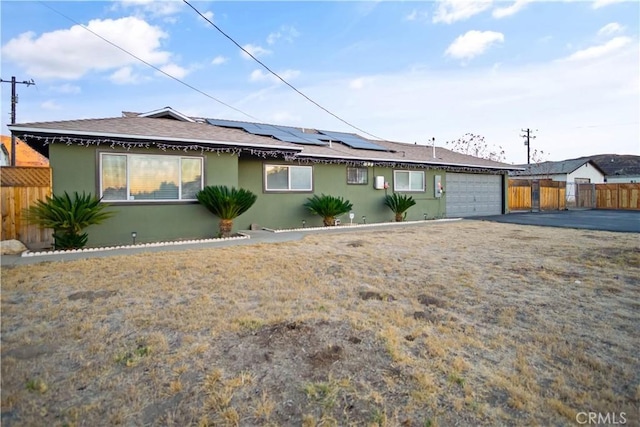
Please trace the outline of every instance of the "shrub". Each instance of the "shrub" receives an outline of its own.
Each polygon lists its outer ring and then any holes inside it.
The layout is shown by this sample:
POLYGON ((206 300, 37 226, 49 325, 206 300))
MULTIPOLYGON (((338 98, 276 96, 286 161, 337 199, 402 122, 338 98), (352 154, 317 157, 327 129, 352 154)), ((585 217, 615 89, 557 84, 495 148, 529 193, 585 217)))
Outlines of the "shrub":
POLYGON ((229 188, 226 186, 206 186, 195 195, 198 201, 212 213, 220 218, 219 229, 221 237, 230 237, 233 225, 233 220, 244 213, 254 204, 257 199, 257 195, 248 190, 242 189, 237 189, 234 187, 229 188))
POLYGON ((406 211, 411 207, 415 205, 416 203, 412 197, 402 194, 394 193, 391 195, 386 195, 385 197, 384 204, 390 208, 395 214, 395 220, 399 222, 403 221, 406 216, 406 211))
POLYGON ((80 195, 75 191, 73 198, 65 191, 61 196, 46 197, 46 201, 39 200, 25 211, 25 219, 29 222, 44 228, 50 228, 54 230, 54 249, 79 249, 86 245, 89 235, 81 231, 91 225, 98 225, 116 213, 103 210, 109 206, 102 203, 100 199, 84 192, 80 195))
POLYGON ((322 194, 321 196, 315 195, 307 201, 304 205, 308 210, 314 214, 320 215, 323 219, 323 224, 326 226, 331 226, 335 225, 335 217, 351 211, 353 206, 348 200, 345 200, 341 197, 336 197, 322 194))

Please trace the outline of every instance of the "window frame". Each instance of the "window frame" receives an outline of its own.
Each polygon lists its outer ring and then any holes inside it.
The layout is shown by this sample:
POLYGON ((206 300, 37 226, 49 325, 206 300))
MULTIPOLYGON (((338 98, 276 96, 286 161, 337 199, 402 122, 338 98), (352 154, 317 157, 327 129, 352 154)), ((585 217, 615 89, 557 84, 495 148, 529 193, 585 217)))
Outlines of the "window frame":
POLYGON ((426 176, 425 171, 419 170, 393 170, 394 182, 394 192, 412 192, 416 193, 421 192, 426 192, 426 176), (398 188, 398 183, 397 174, 400 173, 407 173, 409 176, 409 187, 406 189, 402 189, 398 188), (422 189, 412 189, 412 182, 411 175, 417 173, 421 175, 421 181, 422 189))
POLYGON ((313 192, 314 183, 313 174, 313 166, 299 165, 293 165, 269 163, 263 165, 263 191, 266 193, 309 193, 313 192), (287 188, 271 189, 268 188, 268 183, 267 172, 269 167, 287 168, 287 188), (291 171, 293 168, 304 169, 310 171, 310 188, 306 189, 291 189, 291 171))
POLYGON ((369 168, 362 166, 347 166, 346 169, 346 181, 347 185, 368 185, 368 176, 369 168), (351 182, 349 179, 349 170, 352 169, 360 171, 364 171, 364 182, 351 182))
POLYGON ((204 175, 205 167, 205 156, 199 156, 177 155, 168 154, 146 153, 135 152, 131 153, 103 151, 98 153, 98 160, 97 177, 98 187, 97 192, 100 196, 102 202, 113 204, 153 204, 160 203, 164 204, 173 203, 192 203, 197 202, 197 198, 182 198, 183 186, 182 179, 183 159, 187 159, 191 160, 196 159, 200 161, 200 191, 204 188, 205 179, 204 175), (178 175, 178 198, 172 199, 131 199, 131 175, 130 171, 131 163, 130 158, 135 156, 156 157, 170 158, 179 160, 177 169, 178 175), (103 199, 104 191, 103 161, 104 156, 122 156, 126 158, 125 166, 126 194, 126 199, 103 199))

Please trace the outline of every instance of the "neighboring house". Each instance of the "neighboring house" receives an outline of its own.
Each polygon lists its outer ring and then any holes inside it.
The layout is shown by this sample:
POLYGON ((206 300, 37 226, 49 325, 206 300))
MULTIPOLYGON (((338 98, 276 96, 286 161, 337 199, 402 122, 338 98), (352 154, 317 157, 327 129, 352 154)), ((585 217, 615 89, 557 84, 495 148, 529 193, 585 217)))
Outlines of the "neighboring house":
POLYGON ((575 184, 593 184, 605 182, 605 175, 604 171, 589 159, 580 158, 553 162, 549 161, 535 164, 516 165, 520 170, 515 170, 510 172, 510 178, 515 179, 549 179, 555 181, 562 181, 567 183, 566 190, 566 198, 567 202, 574 202, 576 193, 575 184))
POLYGON ((640 156, 634 155, 603 154, 601 155, 588 156, 587 159, 591 160, 605 172, 605 183, 640 183, 640 156))
MULTIPOLYGON (((16 162, 16 166, 45 167, 49 167, 49 160, 20 139, 16 138, 16 149, 17 153, 16 162)), ((2 162, 0 165, 5 166, 9 166, 11 163, 12 150, 11 141, 11 137, 2 135, 0 141, 2 148, 2 162), (6 154, 6 164, 3 162, 6 154)))
MULTIPOLYGON (((438 147, 366 139, 354 134, 233 121, 190 118, 168 107, 145 114, 123 113, 123 117, 8 125, 10 130, 49 159, 52 169, 54 193, 81 191, 97 194, 118 213, 103 224, 89 228, 89 246, 131 243, 131 232, 137 232, 137 242, 215 237, 217 233, 217 220, 195 200, 195 193, 206 185, 224 185, 245 188, 259 195, 256 204, 233 223, 236 229, 248 229, 252 224, 274 229, 321 226, 322 219, 308 212, 302 205, 314 194, 327 194, 344 197, 352 202, 356 223, 386 222, 393 219, 393 214, 383 203, 385 194, 397 192, 412 195, 418 204, 408 210, 407 220, 442 217, 500 214, 507 212, 507 175, 513 166, 457 153, 438 147), (445 191, 439 192, 439 182, 445 191)), ((343 224, 350 222, 346 214, 342 219, 343 224)))

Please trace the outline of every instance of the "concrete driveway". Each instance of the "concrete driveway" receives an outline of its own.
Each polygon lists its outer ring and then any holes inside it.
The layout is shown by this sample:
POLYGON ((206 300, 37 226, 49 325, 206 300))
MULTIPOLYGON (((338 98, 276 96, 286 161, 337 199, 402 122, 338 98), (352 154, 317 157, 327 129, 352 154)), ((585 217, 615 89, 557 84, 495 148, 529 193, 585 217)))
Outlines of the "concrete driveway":
POLYGON ((567 211, 535 212, 514 213, 503 215, 467 218, 467 219, 491 221, 516 224, 585 229, 619 232, 625 232, 640 233, 640 211, 612 210, 571 210, 567 211))

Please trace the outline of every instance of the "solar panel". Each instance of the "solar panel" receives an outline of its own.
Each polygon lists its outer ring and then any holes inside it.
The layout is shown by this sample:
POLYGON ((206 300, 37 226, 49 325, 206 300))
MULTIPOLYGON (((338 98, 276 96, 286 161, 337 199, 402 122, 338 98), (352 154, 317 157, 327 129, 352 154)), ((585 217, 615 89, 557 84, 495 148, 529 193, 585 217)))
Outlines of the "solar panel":
POLYGON ((338 141, 343 143, 347 145, 352 148, 373 150, 380 151, 388 151, 388 149, 382 146, 373 143, 359 136, 358 135, 340 132, 326 131, 322 130, 321 133, 329 137, 334 141, 338 141))
POLYGON ((307 145, 327 145, 327 142, 320 140, 328 138, 325 135, 309 133, 304 133, 298 128, 265 124, 261 124, 246 122, 215 119, 205 119, 209 124, 219 126, 238 129, 242 129, 249 133, 256 135, 272 137, 282 141, 307 145))
POLYGON ((209 124, 218 126, 235 128, 240 129, 244 127, 242 126, 249 123, 242 122, 225 120, 213 119, 206 119, 206 120, 209 124))

